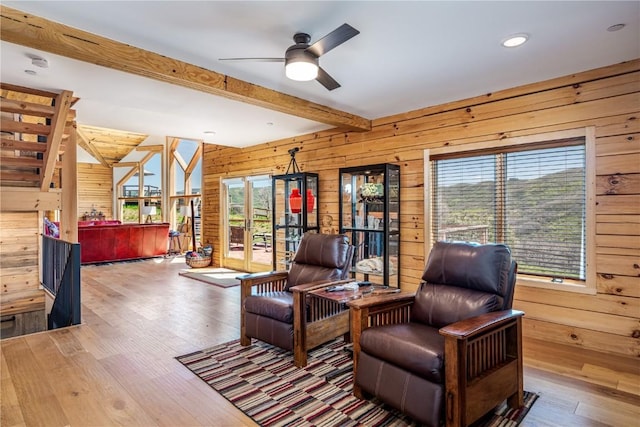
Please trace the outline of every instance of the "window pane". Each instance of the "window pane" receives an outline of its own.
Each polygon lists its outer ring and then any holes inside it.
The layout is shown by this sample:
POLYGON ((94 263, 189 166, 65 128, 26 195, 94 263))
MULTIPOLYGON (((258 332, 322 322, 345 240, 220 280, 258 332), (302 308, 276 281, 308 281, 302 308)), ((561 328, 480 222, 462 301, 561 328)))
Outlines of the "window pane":
POLYGON ((159 153, 152 156, 144 165, 143 170, 144 196, 149 197, 162 197, 162 168, 161 163, 162 157, 159 153))
POLYGON ((432 227, 434 240, 456 240, 480 242, 503 242, 509 245, 522 273, 563 278, 585 279, 586 233, 586 169, 584 140, 580 145, 528 150, 471 157, 437 160, 432 162, 432 227))
POLYGON ((122 187, 121 192, 121 197, 129 198, 138 197, 139 193, 139 187, 138 174, 135 175, 128 179, 122 187))
POLYGON ((506 241, 519 263, 519 271, 534 274, 585 279, 584 257, 585 251, 585 152, 584 145, 535 150, 507 154, 506 209, 506 241))
POLYGON ((435 162, 434 173, 434 187, 433 212, 433 236, 436 241, 443 240, 474 241, 484 243, 495 240, 496 166, 495 155, 458 159, 442 160, 435 162))

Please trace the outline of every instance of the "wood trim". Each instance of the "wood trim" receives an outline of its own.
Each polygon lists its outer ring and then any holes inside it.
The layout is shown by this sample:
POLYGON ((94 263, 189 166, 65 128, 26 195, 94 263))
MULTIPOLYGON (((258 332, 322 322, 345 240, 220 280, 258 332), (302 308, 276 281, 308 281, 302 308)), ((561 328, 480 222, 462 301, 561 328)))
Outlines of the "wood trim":
POLYGON ((587 236, 594 236, 587 241, 586 249, 587 267, 585 280, 572 283, 552 284, 541 278, 533 278, 520 274, 517 283, 522 285, 596 295, 596 247, 595 243, 596 223, 596 188, 595 181, 596 177, 595 164, 596 159, 595 144, 595 127, 591 126, 565 130, 534 134, 518 137, 495 139, 465 144, 458 144, 452 141, 450 145, 423 150, 424 174, 424 237, 424 249, 425 259, 427 258, 431 248, 431 208, 430 204, 431 192, 430 161, 441 156, 452 154, 481 152, 506 147, 520 146, 525 147, 530 144, 536 144, 548 142, 567 140, 584 137, 586 165, 585 173, 586 185, 585 203, 586 207, 586 222, 587 236))
POLYGON ((3 40, 86 62, 184 87, 300 117, 352 131, 371 131, 371 121, 365 118, 256 85, 194 65, 96 35, 11 8, 0 6, 0 12, 3 18, 0 28, 0 38, 3 40))
POLYGON ((595 126, 590 126, 585 128, 585 169, 586 201, 586 237, 586 271, 585 284, 589 294, 597 294, 597 283, 596 240, 597 233, 596 210, 596 130, 595 126))
POLYGON ((137 151, 146 151, 161 152, 165 149, 163 145, 156 144, 158 145, 150 145, 138 146, 134 149, 137 151))
POLYGON ((0 171, 0 181, 20 181, 38 183, 40 182, 40 176, 34 173, 20 172, 4 171, 0 171))
POLYGON ((628 61, 566 76, 507 89, 474 97, 406 112, 373 120, 373 126, 378 127, 388 124, 405 121, 409 119, 422 118, 429 116, 436 116, 443 113, 460 109, 469 110, 474 109, 480 105, 493 103, 499 101, 554 90, 562 87, 571 86, 577 89, 582 87, 584 83, 634 72, 640 70, 640 59, 634 59, 628 61))
POLYGON ((31 135, 48 135, 51 131, 51 126, 43 124, 37 123, 22 122, 13 120, 8 120, 0 120, 0 126, 4 131, 9 132, 14 132, 23 133, 31 135))
POLYGON ((498 148, 506 146, 510 147, 518 145, 524 145, 547 141, 562 140, 574 138, 585 137, 587 133, 585 128, 573 129, 551 132, 540 133, 517 137, 489 140, 482 142, 455 145, 453 144, 430 149, 431 158, 445 154, 485 150, 498 148))
POLYGON ((116 188, 115 190, 118 196, 120 196, 120 187, 130 179, 133 175, 141 170, 140 163, 136 162, 129 162, 128 161, 127 166, 131 167, 131 170, 125 174, 123 178, 119 180, 117 184, 116 183, 116 188))
POLYGON ((31 212, 36 211, 61 210, 61 192, 57 191, 40 191, 34 188, 25 188, 24 190, 15 188, 4 188, 0 187, 0 198, 2 199, 1 212, 31 212))
POLYGON ((171 154, 172 154, 173 157, 183 170, 184 171, 186 171, 187 167, 187 164, 180 154, 177 150, 173 150, 171 154))
POLYGON ((52 124, 51 131, 47 138, 48 148, 44 155, 44 167, 42 175, 41 187, 41 191, 48 189, 53 176, 56 162, 59 155, 59 151, 66 124, 66 118, 71 105, 72 92, 65 90, 58 95, 55 99, 56 104, 55 108, 55 112, 52 118, 52 124))
MULTIPOLYGON (((59 93, 41 90, 27 87, 0 82, 0 89, 2 90, 29 94, 38 96, 46 98, 55 98, 59 93)), ((4 14, 4 8, 0 8, 3 16, 4 14)))
POLYGON ((193 171, 197 165, 199 160, 201 159, 203 152, 203 147, 202 143, 199 143, 197 149, 185 170, 185 175, 187 175, 188 173, 189 178, 190 178, 193 171))
POLYGON ((34 142, 28 141, 22 141, 6 138, 1 138, 0 143, 0 147, 3 149, 15 150, 24 151, 45 152, 47 149, 47 145, 43 143, 34 142))
POLYGON ((41 117, 52 117, 55 112, 55 108, 51 106, 35 103, 10 99, 2 98, 0 104, 0 110, 17 114, 33 115, 41 117))

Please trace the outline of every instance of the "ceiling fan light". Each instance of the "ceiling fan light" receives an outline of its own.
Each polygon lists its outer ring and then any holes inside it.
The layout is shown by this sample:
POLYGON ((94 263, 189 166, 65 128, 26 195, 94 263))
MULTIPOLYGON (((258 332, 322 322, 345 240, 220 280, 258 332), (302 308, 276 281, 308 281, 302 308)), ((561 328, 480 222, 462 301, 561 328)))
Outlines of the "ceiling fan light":
POLYGON ((299 61, 288 61, 285 67, 285 73, 288 78, 293 80, 300 81, 308 81, 316 79, 318 72, 318 65, 312 62, 303 61, 297 60, 299 61))

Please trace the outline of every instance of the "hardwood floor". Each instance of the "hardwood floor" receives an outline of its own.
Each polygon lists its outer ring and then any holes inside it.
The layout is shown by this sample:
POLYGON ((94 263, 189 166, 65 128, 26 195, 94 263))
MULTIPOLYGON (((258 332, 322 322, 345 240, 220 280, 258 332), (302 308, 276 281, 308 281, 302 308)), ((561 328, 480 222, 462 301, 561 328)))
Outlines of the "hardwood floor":
MULTIPOLYGON (((124 425, 164 426, 254 426, 253 422, 174 359, 178 356, 239 337, 239 288, 221 288, 180 276, 177 272, 186 267, 181 257, 99 266, 85 266, 82 270, 82 325, 74 327, 4 340, 0 342, 1 364, 1 391, 0 422, 1 426, 101 426, 124 425)), ((530 340, 525 340, 525 389, 537 392, 541 395, 522 425, 527 426, 637 426, 640 418, 640 367, 637 361, 530 340)))

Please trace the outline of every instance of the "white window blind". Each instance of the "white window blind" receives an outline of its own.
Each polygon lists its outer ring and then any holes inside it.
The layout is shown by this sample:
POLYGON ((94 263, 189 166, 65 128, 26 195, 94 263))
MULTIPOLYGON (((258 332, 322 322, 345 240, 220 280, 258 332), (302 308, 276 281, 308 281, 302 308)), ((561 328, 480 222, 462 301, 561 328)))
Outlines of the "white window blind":
POLYGON ((585 240, 586 228, 586 174, 584 138, 575 140, 546 144, 542 148, 516 149, 511 151, 483 153, 462 157, 459 152, 455 158, 435 158, 432 162, 432 235, 434 240, 453 240, 506 243, 519 263, 519 273, 552 277, 552 281, 559 282, 566 278, 585 280, 586 248, 585 240))

